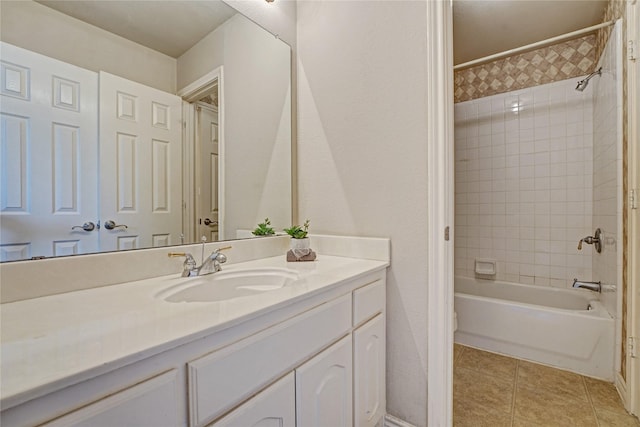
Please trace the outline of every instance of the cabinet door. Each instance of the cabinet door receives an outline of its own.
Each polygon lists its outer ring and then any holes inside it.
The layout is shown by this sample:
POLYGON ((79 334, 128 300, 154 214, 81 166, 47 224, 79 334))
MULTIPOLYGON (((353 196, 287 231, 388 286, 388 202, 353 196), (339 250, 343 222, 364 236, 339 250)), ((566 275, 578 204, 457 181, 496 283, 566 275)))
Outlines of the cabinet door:
POLYGON ((297 425, 305 427, 330 427, 352 426, 352 340, 350 334, 296 369, 296 403, 297 425))
POLYGON ((385 411, 386 402, 385 389, 385 328, 384 315, 380 314, 363 325, 354 332, 354 427, 374 427, 385 411))
POLYGON ((292 372, 249 400, 220 420, 210 425, 210 427, 295 427, 295 390, 294 373, 292 372))

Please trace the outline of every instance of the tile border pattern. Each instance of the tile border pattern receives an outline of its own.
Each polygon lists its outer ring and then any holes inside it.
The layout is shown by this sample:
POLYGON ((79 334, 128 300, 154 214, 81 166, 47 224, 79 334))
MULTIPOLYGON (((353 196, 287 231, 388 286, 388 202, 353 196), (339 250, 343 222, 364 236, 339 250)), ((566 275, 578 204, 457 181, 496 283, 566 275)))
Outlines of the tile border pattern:
POLYGON ((591 72, 596 64, 596 34, 590 34, 585 36, 501 59, 488 63, 460 70, 454 72, 454 102, 456 103, 559 81, 582 76, 591 72))

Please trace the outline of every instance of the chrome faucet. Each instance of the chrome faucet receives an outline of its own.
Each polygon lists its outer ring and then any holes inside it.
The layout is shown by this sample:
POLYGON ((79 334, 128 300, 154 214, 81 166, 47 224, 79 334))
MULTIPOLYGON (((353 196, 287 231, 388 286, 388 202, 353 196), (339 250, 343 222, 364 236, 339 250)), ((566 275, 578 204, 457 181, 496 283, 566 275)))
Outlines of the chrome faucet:
POLYGON ((202 264, 198 269, 198 276, 203 275, 209 274, 217 272, 221 270, 220 264, 227 262, 227 257, 219 251, 226 250, 232 247, 217 248, 202 264))
POLYGON ((596 292, 601 292, 602 290, 602 286, 600 281, 596 282, 580 281, 576 278, 574 278, 573 287, 574 288, 582 288, 590 290, 596 292))
POLYGON ((190 253, 169 253, 168 257, 186 257, 183 266, 182 277, 189 277, 200 276, 214 273, 221 270, 221 264, 227 262, 227 257, 219 251, 230 249, 231 246, 227 247, 219 248, 213 251, 203 262, 201 266, 197 266, 196 261, 190 253))

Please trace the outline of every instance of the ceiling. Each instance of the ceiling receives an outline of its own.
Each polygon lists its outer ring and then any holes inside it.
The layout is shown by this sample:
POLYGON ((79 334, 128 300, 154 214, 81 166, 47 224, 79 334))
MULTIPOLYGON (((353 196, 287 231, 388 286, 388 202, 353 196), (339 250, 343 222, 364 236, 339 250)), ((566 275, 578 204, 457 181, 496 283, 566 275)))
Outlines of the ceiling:
POLYGON ((35 0, 39 3, 93 25, 175 58, 180 56, 205 36, 237 12, 222 1, 207 1, 189 0, 177 1, 155 0, 136 1, 112 0, 35 0))
MULTIPOLYGON (((458 64, 590 26, 602 22, 606 0, 453 0, 454 26, 454 63, 458 64)), ((42 4, 175 58, 179 57, 203 37, 231 17, 236 11, 222 1, 183 0, 179 1, 153 0, 139 1, 108 0, 35 0, 42 4)))
POLYGON ((459 64, 489 55, 529 44, 594 25, 602 22, 607 1, 603 0, 504 0, 500 1, 470 0, 453 0, 454 28, 454 64, 459 64))

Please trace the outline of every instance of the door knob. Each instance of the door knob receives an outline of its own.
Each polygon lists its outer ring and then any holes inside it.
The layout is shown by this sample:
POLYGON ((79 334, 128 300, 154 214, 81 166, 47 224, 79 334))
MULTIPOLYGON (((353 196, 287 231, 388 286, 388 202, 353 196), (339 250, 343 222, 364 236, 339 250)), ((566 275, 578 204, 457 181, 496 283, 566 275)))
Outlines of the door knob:
POLYGON ((93 231, 95 228, 95 224, 92 222, 86 222, 81 226, 74 226, 73 225, 72 230, 79 229, 81 229, 88 232, 93 231))
POLYGON ((208 226, 211 225, 218 225, 218 221, 213 221, 208 218, 205 218, 204 220, 204 224, 208 226))
POLYGON ((123 224, 117 225, 114 221, 110 220, 106 220, 108 221, 105 221, 104 226, 107 230, 112 230, 118 228, 128 228, 128 226, 123 224))

